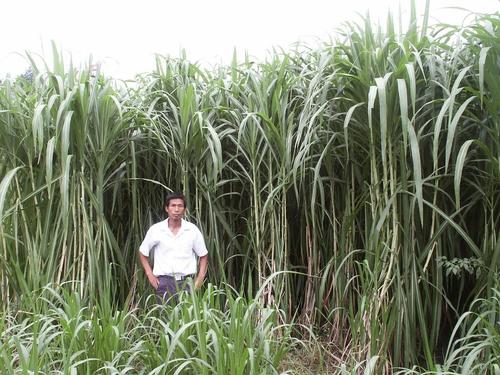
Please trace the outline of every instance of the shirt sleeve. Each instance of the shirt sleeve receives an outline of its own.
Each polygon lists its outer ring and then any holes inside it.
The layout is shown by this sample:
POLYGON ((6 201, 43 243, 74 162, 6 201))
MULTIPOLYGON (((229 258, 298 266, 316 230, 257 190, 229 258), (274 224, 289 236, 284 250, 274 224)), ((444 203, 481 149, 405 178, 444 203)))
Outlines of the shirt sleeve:
POLYGON ((196 234, 194 240, 193 247, 193 251, 200 257, 207 255, 208 253, 203 236, 201 232, 197 227, 196 230, 196 234))
POLYGON ((145 256, 149 257, 149 254, 151 250, 154 246, 155 244, 154 239, 153 228, 149 228, 144 239, 143 240, 139 248, 139 251, 145 256))

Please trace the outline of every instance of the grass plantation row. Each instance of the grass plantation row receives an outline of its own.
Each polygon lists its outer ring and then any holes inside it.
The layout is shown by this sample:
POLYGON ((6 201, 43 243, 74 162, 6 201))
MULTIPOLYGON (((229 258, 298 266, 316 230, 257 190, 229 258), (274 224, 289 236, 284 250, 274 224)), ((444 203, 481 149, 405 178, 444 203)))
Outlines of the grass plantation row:
POLYGON ((0 82, 0 370, 7 374, 330 374, 500 374, 500 214, 500 14, 470 16, 464 26, 427 26, 428 14, 417 20, 414 5, 410 25, 404 31, 390 15, 382 28, 369 21, 343 25, 333 42, 272 53, 266 61, 256 62, 248 57, 209 70, 182 58, 157 57, 155 71, 138 75, 133 82, 119 82, 98 69, 69 65, 55 47, 51 66, 29 54, 32 73, 0 82), (202 228, 209 251, 208 281, 198 293, 184 295, 177 306, 156 306, 137 258, 137 249, 149 225, 163 218, 161 205, 168 190, 184 191, 188 199, 188 218, 202 228))

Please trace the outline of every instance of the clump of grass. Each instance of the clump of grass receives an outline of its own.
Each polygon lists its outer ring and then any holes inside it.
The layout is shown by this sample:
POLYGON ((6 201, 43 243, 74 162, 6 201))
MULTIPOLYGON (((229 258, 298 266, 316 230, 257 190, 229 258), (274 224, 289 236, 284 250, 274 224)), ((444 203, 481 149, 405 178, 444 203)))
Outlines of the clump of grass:
POLYGON ((20 310, 16 313, 6 312, 1 321, 3 326, 0 337, 0 367, 9 373, 23 372, 46 373, 96 373, 203 374, 227 374, 229 368, 232 374, 278 373, 277 369, 294 342, 290 335, 290 325, 279 325, 281 311, 262 307, 257 300, 246 299, 232 292, 224 291, 209 285, 203 293, 182 294, 177 304, 156 304, 151 297, 139 307, 128 310, 114 310, 105 299, 95 306, 87 306, 75 292, 71 292, 64 288, 45 287, 38 296, 41 312, 20 310))
POLYGON ((461 315, 453 330, 442 364, 438 364, 435 369, 426 369, 416 366, 411 369, 402 369, 394 372, 399 375, 408 374, 424 374, 433 375, 456 374, 498 374, 500 370, 500 290, 494 288, 492 297, 485 299, 481 298, 473 301, 469 310, 461 315))

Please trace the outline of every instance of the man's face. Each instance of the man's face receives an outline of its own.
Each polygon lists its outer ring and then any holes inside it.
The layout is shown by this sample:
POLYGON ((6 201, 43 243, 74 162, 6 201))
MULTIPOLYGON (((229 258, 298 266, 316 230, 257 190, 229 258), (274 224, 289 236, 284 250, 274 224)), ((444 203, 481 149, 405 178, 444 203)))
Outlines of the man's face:
POLYGON ((184 215, 185 207, 183 200, 178 198, 175 198, 170 200, 168 206, 164 208, 169 217, 170 218, 174 220, 178 220, 182 219, 183 215, 184 215))

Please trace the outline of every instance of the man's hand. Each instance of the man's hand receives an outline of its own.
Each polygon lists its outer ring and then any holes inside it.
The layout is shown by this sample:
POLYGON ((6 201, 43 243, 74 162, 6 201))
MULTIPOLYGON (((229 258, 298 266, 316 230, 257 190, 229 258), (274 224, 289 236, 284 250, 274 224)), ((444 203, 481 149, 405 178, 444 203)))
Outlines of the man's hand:
POLYGON ((200 289, 204 281, 207 270, 208 264, 208 255, 203 255, 205 256, 200 257, 199 265, 200 269, 196 278, 195 283, 195 290, 196 290, 200 289))
POLYGON ((203 280, 198 277, 197 277, 195 281, 195 282, 194 286, 195 290, 199 290, 201 287, 203 283, 203 280))
POLYGON ((149 282, 151 285, 155 290, 157 289, 159 285, 159 281, 158 277, 155 276, 151 273, 147 274, 147 275, 149 282))

